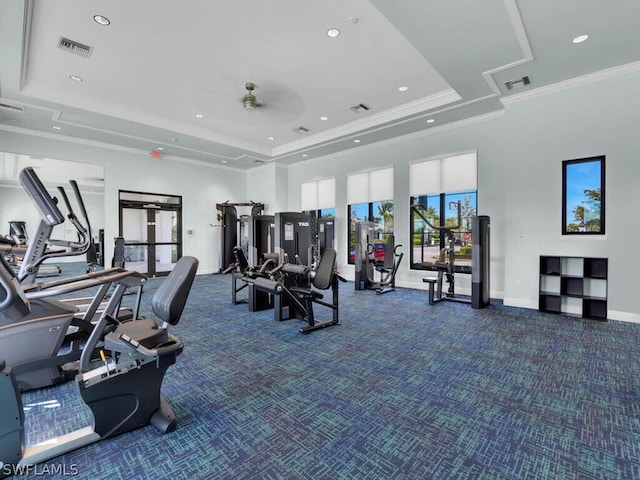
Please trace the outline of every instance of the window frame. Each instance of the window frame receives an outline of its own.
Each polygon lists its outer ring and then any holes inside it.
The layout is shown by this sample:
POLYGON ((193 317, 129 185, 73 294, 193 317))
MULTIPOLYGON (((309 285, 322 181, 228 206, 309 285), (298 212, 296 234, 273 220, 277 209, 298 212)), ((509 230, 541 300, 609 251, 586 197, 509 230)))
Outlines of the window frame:
MULTIPOLYGON (((562 161, 562 224, 561 228, 563 236, 581 236, 606 235, 605 210, 605 202, 606 196, 605 183, 605 155, 569 160, 562 161), (569 222, 567 209, 571 207, 568 203, 569 189, 580 190, 580 187, 570 187, 574 180, 568 178, 571 174, 570 167, 587 163, 599 163, 600 187, 598 230, 586 230, 584 224, 584 217, 582 226, 585 230, 571 230, 567 227, 575 223, 569 222)), ((583 187, 593 186, 583 182, 583 187)), ((582 188, 583 191, 591 190, 595 189, 582 188)))

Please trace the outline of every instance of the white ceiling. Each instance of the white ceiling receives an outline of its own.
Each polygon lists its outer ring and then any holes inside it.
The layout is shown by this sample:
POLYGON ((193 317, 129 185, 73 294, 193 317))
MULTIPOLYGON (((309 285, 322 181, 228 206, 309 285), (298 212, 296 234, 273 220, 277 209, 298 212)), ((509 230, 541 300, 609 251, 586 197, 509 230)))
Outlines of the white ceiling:
POLYGON ((166 158, 185 158, 243 169, 272 161, 288 164, 406 135, 441 128, 469 119, 500 114, 510 96, 530 93, 601 75, 613 75, 640 68, 640 2, 633 0, 348 0, 201 1, 113 0, 1 0, 0 5, 0 104, 0 129, 49 136, 63 136, 74 141, 104 144, 146 152, 159 149, 166 158), (61 36, 92 48, 88 59, 58 48, 61 36), (253 82, 260 105, 255 111, 245 111, 242 102, 246 82, 253 82), (530 77, 531 84, 508 91, 504 82, 530 77), (101 26, 92 19, 97 14, 110 18, 110 26, 101 26), (571 40, 579 34, 589 34, 588 41, 575 45, 571 40), (363 103, 370 110, 355 114, 349 107, 363 103), (332 39, 325 34, 329 28, 338 28, 342 34, 332 39), (82 83, 69 79, 72 74, 83 78, 82 83), (310 131, 296 134, 299 126, 310 131))

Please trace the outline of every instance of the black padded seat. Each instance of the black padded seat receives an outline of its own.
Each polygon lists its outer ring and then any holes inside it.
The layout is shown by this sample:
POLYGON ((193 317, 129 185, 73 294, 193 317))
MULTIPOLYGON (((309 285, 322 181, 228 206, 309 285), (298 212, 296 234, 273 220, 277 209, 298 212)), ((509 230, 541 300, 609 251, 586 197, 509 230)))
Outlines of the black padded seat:
POLYGON ((124 323, 119 325, 114 332, 109 333, 105 338, 104 343, 104 349, 119 352, 128 352, 132 348, 118 337, 123 334, 131 338, 139 343, 146 348, 151 349, 168 342, 169 339, 167 329, 163 328, 159 328, 158 324, 152 319, 142 319, 124 323))
MULTIPOLYGON (((176 325, 180 319, 187 300, 198 265, 198 261, 195 257, 183 256, 177 263, 156 291, 152 299, 152 310, 160 322, 165 322, 171 325, 176 325)), ((170 342, 171 338, 165 328, 160 327, 154 319, 140 319, 118 325, 115 330, 105 336, 104 349, 116 352, 130 352, 132 347, 118 337, 125 335, 136 341, 148 349, 158 348, 170 342)))

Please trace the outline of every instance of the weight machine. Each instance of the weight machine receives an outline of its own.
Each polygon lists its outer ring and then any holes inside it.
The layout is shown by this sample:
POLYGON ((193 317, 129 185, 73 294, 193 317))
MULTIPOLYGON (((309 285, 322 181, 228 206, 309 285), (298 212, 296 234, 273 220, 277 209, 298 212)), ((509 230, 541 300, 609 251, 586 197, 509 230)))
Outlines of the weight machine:
POLYGON ((376 246, 374 241, 375 223, 370 221, 356 222, 355 282, 355 290, 361 290, 368 289, 375 290, 377 294, 383 294, 395 290, 395 277, 404 254, 398 251, 403 245, 395 245, 395 236, 391 233, 384 244, 384 259, 380 261, 376 260, 376 246), (379 280, 374 280, 375 272, 379 273, 379 280))
POLYGON ((449 202, 449 209, 453 204, 457 210, 457 221, 456 225, 450 226, 437 226, 432 224, 424 213, 422 212, 426 210, 424 206, 416 203, 411 208, 427 225, 433 229, 438 230, 441 235, 445 235, 448 246, 440 249, 438 260, 433 263, 432 269, 436 270, 438 274, 436 279, 430 278, 423 279, 423 282, 429 283, 429 303, 432 304, 444 300, 455 301, 463 303, 470 303, 470 299, 457 297, 455 293, 455 235, 454 230, 458 230, 462 224, 461 207, 461 201, 456 202, 449 202), (442 290, 443 277, 446 277, 448 285, 448 291, 444 295, 442 290), (433 286, 436 282, 437 290, 435 299, 433 295, 433 286))
POLYGON ((245 281, 256 289, 273 296, 275 300, 275 319, 280 320, 299 318, 305 320, 307 324, 298 331, 305 333, 335 325, 339 325, 339 297, 338 288, 340 282, 347 281, 336 272, 336 251, 332 248, 326 248, 314 273, 305 265, 286 263, 277 267, 279 270, 277 275, 265 276, 250 271, 245 277, 245 281), (331 318, 323 321, 318 321, 314 312, 314 305, 320 305, 328 308, 331 312, 331 318), (324 291, 332 293, 330 299, 324 300, 324 291))
POLYGON ((265 292, 254 289, 252 285, 244 281, 244 277, 250 272, 264 273, 276 267, 278 263, 278 255, 274 250, 274 231, 275 227, 273 215, 258 215, 248 217, 248 255, 241 245, 234 246, 234 267, 232 273, 232 304, 248 303, 250 311, 258 311, 273 308, 273 297, 265 292), (242 299, 238 298, 237 294, 248 286, 248 296, 242 299))
POLYGON ((443 300, 471 304, 473 308, 482 308, 489 305, 489 216, 472 216, 472 293, 471 298, 462 298, 455 295, 455 235, 454 231, 459 229, 462 224, 461 201, 449 202, 449 209, 453 204, 457 211, 457 224, 452 226, 434 226, 423 212, 427 209, 423 206, 415 203, 410 207, 427 225, 445 235, 448 246, 441 248, 438 260, 432 264, 430 269, 437 271, 437 278, 429 277, 423 278, 423 282, 429 283, 429 304, 434 304, 443 300), (448 291, 443 295, 443 280, 445 276, 448 284, 448 291))
POLYGON ((264 210, 264 204, 251 201, 244 203, 233 203, 227 202, 216 204, 217 212, 217 227, 221 228, 219 247, 220 272, 227 273, 233 270, 235 260, 233 250, 237 245, 241 245, 248 256, 248 223, 249 215, 242 215, 238 218, 238 213, 236 207, 251 207, 250 214, 252 216, 261 215, 264 210))

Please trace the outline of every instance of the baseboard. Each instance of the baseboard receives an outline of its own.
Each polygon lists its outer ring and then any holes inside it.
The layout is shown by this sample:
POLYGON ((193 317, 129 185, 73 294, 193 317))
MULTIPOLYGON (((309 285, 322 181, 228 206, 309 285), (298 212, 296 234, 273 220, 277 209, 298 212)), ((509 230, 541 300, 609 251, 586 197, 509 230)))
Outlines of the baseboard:
POLYGON ((510 306, 515 307, 531 309, 537 310, 539 306, 537 302, 525 299, 517 298, 504 298, 503 304, 506 306, 510 306))
POLYGON ((628 322, 635 323, 640 323, 640 315, 632 313, 618 311, 608 310, 607 314, 609 320, 615 320, 628 322))

